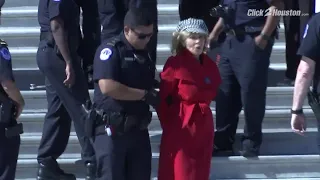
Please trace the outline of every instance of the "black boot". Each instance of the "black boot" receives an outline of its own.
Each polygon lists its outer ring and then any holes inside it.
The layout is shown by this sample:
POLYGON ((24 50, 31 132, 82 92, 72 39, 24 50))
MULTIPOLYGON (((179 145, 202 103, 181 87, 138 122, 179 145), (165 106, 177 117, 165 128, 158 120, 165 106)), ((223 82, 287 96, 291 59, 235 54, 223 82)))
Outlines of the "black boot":
POLYGON ((221 135, 217 133, 214 140, 214 144, 212 156, 233 156, 234 154, 233 146, 234 140, 233 138, 224 138, 227 137, 226 135, 222 134, 221 135))
POLYGON ((76 179, 75 175, 66 173, 61 169, 57 163, 58 162, 51 162, 47 163, 44 164, 42 163, 39 164, 37 176, 37 180, 76 180, 76 179))
POLYGON ((255 157, 259 156, 260 144, 262 143, 256 143, 253 141, 246 139, 244 141, 243 139, 242 146, 242 151, 241 149, 240 154, 241 156, 249 158, 250 157, 255 157))
POLYGON ((96 176, 96 164, 92 163, 86 163, 86 176, 85 180, 95 180, 96 176))

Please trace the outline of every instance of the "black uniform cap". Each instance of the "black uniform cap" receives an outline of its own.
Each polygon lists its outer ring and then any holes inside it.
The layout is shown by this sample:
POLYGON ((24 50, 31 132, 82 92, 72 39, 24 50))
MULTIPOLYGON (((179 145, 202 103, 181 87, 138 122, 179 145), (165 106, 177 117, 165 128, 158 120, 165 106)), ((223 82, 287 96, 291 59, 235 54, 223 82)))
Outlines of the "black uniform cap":
POLYGON ((5 0, 0 0, 0 10, 2 8, 5 2, 5 0))
POLYGON ((149 13, 148 14, 148 10, 144 8, 139 8, 133 7, 129 9, 125 16, 124 21, 124 25, 130 27, 130 28, 134 28, 138 26, 149 26, 153 24, 154 17, 149 13))

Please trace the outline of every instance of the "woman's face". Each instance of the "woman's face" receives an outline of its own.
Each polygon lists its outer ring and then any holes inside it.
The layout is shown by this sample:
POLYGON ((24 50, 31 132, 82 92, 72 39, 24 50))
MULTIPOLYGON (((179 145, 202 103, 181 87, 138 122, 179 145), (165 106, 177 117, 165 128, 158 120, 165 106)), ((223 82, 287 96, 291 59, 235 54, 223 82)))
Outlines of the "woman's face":
POLYGON ((195 56, 197 57, 201 55, 203 52, 205 45, 206 41, 206 37, 203 35, 197 34, 193 34, 187 38, 185 42, 185 45, 188 50, 195 56))

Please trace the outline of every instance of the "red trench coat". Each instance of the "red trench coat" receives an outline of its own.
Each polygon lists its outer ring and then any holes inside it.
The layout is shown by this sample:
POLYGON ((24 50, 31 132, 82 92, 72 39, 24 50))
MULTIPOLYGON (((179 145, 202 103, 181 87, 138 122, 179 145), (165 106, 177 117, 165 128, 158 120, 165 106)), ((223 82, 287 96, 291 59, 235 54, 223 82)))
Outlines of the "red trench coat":
POLYGON ((211 101, 215 98, 219 86, 221 82, 219 71, 216 65, 207 55, 203 55, 203 64, 201 65, 187 49, 175 56, 169 57, 160 76, 161 80, 160 89, 161 103, 157 111, 163 131, 160 148, 160 156, 159 163, 158 180, 209 180, 214 133, 213 115, 210 106, 211 101))

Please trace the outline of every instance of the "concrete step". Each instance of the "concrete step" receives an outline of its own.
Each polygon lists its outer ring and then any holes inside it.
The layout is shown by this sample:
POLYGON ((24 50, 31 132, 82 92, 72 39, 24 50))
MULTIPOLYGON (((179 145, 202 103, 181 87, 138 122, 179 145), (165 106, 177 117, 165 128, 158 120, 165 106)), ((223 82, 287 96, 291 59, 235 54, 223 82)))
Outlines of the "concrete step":
MULTIPOLYGON (((17 27, 26 27, 39 26, 38 20, 37 16, 38 8, 37 6, 19 6, 17 7, 6 7, 2 8, 1 13, 1 26, 4 27, 12 27, 10 26, 17 27)), ((8 2, 10 1, 6 1, 6 3, 8 2)))
MULTIPOLYGON (((39 29, 37 19, 37 7, 18 7, 16 8, 6 8, 3 10, 2 23, 3 29, 1 29, 0 34, 9 44, 12 47, 31 46, 37 46, 39 41, 39 29)), ((171 35, 174 30, 179 19, 178 14, 178 5, 158 5, 159 15, 159 28, 160 32, 159 37, 159 44, 168 44, 171 40, 171 35)), ((284 42, 284 36, 282 32, 278 41, 279 42, 284 42)))
MULTIPOLYGON (((29 6, 38 6, 39 0, 30 0, 26 1, 16 0, 9 0, 5 3, 4 7, 12 7, 29 6)), ((180 2, 177 0, 157 0, 157 3, 160 4, 177 4, 180 2)))
MULTIPOLYGON (((33 68, 37 67, 36 64, 36 58, 37 46, 27 47, 22 47, 10 47, 10 51, 12 55, 13 63, 13 67, 16 68, 33 68), (34 63, 28 66, 29 63, 34 63)), ((165 62, 170 55, 171 55, 170 50, 170 44, 158 44, 157 50, 158 54, 157 64, 160 65, 164 65, 165 62)), ((272 62, 272 59, 279 59, 284 58, 285 43, 280 42, 275 44, 273 48, 273 54, 271 60, 272 62), (282 56, 280 57, 276 57, 274 56, 282 56)), ((277 69, 277 67, 272 67, 272 64, 270 68, 277 69)), ((278 64, 277 66, 279 67, 280 63, 276 63, 278 64)))
MULTIPOLYGON (((13 66, 18 66, 18 68, 13 68, 13 70, 18 87, 21 90, 30 90, 30 84, 43 85, 44 83, 44 77, 37 67, 19 68, 19 66, 24 66, 21 64, 25 64, 30 62, 36 64, 36 57, 35 59, 37 48, 35 47, 33 48, 25 48, 27 49, 19 48, 10 48, 13 58, 13 66)), ((268 80, 268 86, 271 87, 278 86, 278 83, 282 81, 284 77, 284 75, 286 68, 286 63, 271 63, 269 67, 268 80)), ((158 49, 159 56, 158 60, 163 60, 162 63, 164 63, 169 55, 169 47, 159 46, 158 49)), ((158 73, 162 71, 164 65, 157 65, 157 70, 156 79, 160 80, 158 73)), ((280 48, 282 46, 280 43, 280 48)))
MULTIPOLYGON (((225 179, 290 179, 301 178, 305 179, 320 178, 320 174, 318 170, 320 168, 319 157, 318 155, 286 155, 282 156, 260 156, 257 158, 249 159, 238 156, 232 157, 216 157, 211 160, 211 175, 210 180, 225 179)), ((20 156, 18 163, 17 174, 17 179, 34 178, 36 173, 37 163, 35 154, 26 154, 20 156)), ((84 178, 84 169, 82 163, 79 162, 80 154, 64 154, 58 161, 63 169, 68 172, 71 172, 77 175, 77 178, 84 178)), ((158 161, 159 153, 153 153, 152 164, 152 179, 156 179, 158 166, 158 161)))
MULTIPOLYGON (((267 90, 267 102, 266 107, 272 109, 276 109, 290 107, 292 104, 293 91, 293 87, 268 87, 267 90)), ((25 109, 31 110, 34 109, 41 109, 46 108, 47 105, 46 94, 45 90, 36 90, 34 91, 22 91, 22 94, 25 99, 26 103, 25 109)), ((90 93, 91 98, 93 98, 93 90, 89 90, 89 95, 90 93)), ((214 101, 211 105, 211 107, 215 107, 214 101)), ((308 105, 306 101, 304 105, 308 105)))
POLYGON ((12 70, 14 71, 13 72, 15 79, 17 85, 20 90, 29 90, 30 88, 30 84, 44 84, 44 77, 40 71, 39 72, 38 68, 30 68, 26 69, 22 68, 16 68, 12 70))
MULTIPOLYGON (((2 9, 1 24, 2 27, 27 27, 38 26, 38 20, 37 16, 38 8, 37 6, 20 6, 18 7, 5 7, 2 9)), ((158 4, 158 24, 167 24, 171 22, 174 23, 178 23, 179 21, 178 6, 177 4, 158 4)), ((82 17, 80 20, 82 21, 82 17)))
MULTIPOLYGON (((5 7, 2 9, 1 24, 2 27, 28 27, 39 26, 37 17, 38 7, 36 6, 22 6, 18 7, 5 7)), ((172 5, 164 4, 158 4, 158 16, 159 14, 158 21, 159 24, 177 23, 179 22, 178 5, 176 4, 170 4, 172 5)), ((82 22, 82 17, 81 20, 82 22)))
MULTIPOLYGON (((39 42, 40 30, 40 28, 36 25, 37 26, 27 27, 23 26, 17 27, 10 26, 2 27, 0 29, 0 34, 3 39, 6 40, 10 47, 37 47, 39 42)), ((177 24, 170 24, 166 23, 168 24, 159 24, 158 43, 159 44, 170 44, 170 43, 172 39, 172 34, 175 30, 177 24)), ((284 35, 282 32, 280 35, 280 39, 275 41, 279 43, 284 43, 285 41, 284 35)), ((273 58, 273 62, 285 62, 283 61, 281 56, 281 59, 273 58)))
MULTIPOLYGON (((37 14, 38 7, 29 5, 27 6, 5 7, 2 10, 2 26, 15 26, 19 27, 23 26, 30 27, 32 23, 25 22, 27 21, 31 21, 37 25, 38 25, 37 14), (14 18, 14 21, 11 20, 14 18)), ((158 19, 159 24, 168 24, 172 23, 175 24, 179 22, 179 13, 178 4, 163 4, 158 2, 158 6, 157 6, 159 18, 158 19)), ((283 32, 283 24, 281 27, 281 32, 283 32)))
POLYGON ((8 0, 10 1, 6 1, 4 5, 4 8, 14 8, 24 6, 30 6, 35 7, 33 6, 38 6, 39 2, 39 0, 30 0, 26 1, 16 0, 8 0))
MULTIPOLYGON (((286 128, 290 126, 291 113, 290 112, 290 107, 286 107, 286 109, 266 109, 266 113, 264 119, 264 127, 268 129, 275 129, 279 128, 281 129, 286 128)), ((43 121, 46 113, 46 109, 40 109, 38 110, 24 110, 23 114, 20 117, 18 121, 23 123, 25 131, 31 133, 41 132, 43 127, 43 121)), ((312 128, 316 127, 316 120, 312 111, 309 107, 305 107, 304 112, 308 121, 308 127, 312 127, 312 128)), ((162 130, 158 119, 157 113, 153 112, 153 118, 152 116, 153 121, 151 123, 149 127, 150 130, 157 131, 162 130)), ((239 128, 243 128, 245 120, 244 119, 244 114, 242 110, 238 118, 240 123, 239 128)), ((215 118, 215 110, 216 109, 212 108, 212 112, 215 118)))
MULTIPOLYGON (((24 47, 28 47, 33 48, 37 47, 39 43, 39 27, 2 27, 0 30, 0 36, 8 43, 10 48, 24 47)), ((176 24, 163 24, 159 26, 158 43, 160 47, 170 47, 170 43, 172 39, 172 33, 176 29, 176 24)), ((286 48, 281 46, 284 44, 284 35, 280 35, 281 39, 276 41, 275 47, 273 52, 271 56, 271 63, 285 63, 284 49, 286 48)), ((14 64, 14 67, 25 68, 32 67, 36 67, 34 59, 22 59, 25 61, 34 61, 32 62, 21 62, 14 64)), ((170 54, 169 50, 166 54, 159 54, 158 63, 163 64, 170 54)))
MULTIPOLYGON (((7 30, 3 30, 7 28, 0 28, 0 36, 8 42, 10 51, 12 55, 13 63, 13 68, 37 68, 36 59, 36 54, 38 46, 37 45, 39 42, 39 34, 38 29, 32 28, 20 28, 22 29, 13 28, 20 34, 10 34, 12 35, 5 34, 7 30), (12 46, 11 44, 19 45, 21 42, 22 46, 12 46), (28 46, 25 44, 33 44, 33 46, 28 46)), ((273 48, 273 51, 270 59, 271 63, 285 63, 285 42, 276 42, 273 48)), ((171 47, 169 39, 166 43, 162 44, 159 43, 157 49, 158 54, 157 63, 159 65, 164 65, 167 59, 171 54, 170 49, 171 47)), ((164 25, 162 30, 167 30, 167 34, 169 34, 169 30, 164 25)), ((163 36, 160 33, 159 37, 163 36)), ((14 31, 10 31, 10 33, 12 32, 14 31)))
MULTIPOLYGON (((317 142, 317 138, 318 132, 316 126, 316 122, 308 119, 308 123, 309 122, 307 131, 304 137, 294 134, 290 128, 290 119, 286 122, 282 121, 264 121, 263 126, 263 142, 261 148, 261 155, 289 155, 318 154, 319 152, 317 142)), ((43 127, 39 121, 36 125, 38 131, 34 132, 26 131, 21 137, 21 141, 20 154, 28 154, 37 153, 42 133, 42 129, 39 128, 43 127)), ((149 130, 152 147, 152 152, 159 152, 159 146, 161 139, 162 131, 160 126, 158 120, 154 120, 150 126, 149 130)), ((79 144, 78 139, 74 130, 73 129, 69 138, 69 142, 65 153, 81 153, 81 148, 79 144)), ((241 150, 240 138, 243 133, 244 121, 240 121, 238 127, 236 138, 236 142, 233 148, 236 150, 236 154, 238 154, 238 150, 241 150)))
MULTIPOLYGON (((28 68, 14 68, 13 71, 16 81, 17 85, 20 90, 26 90, 24 91, 30 90, 30 84, 43 85, 44 85, 44 77, 37 67, 33 67, 28 68)), ((268 86, 270 87, 274 87, 278 86, 278 83, 282 81, 284 77, 284 75, 286 68, 286 64, 284 63, 271 63, 269 67, 269 72, 268 77, 269 75, 268 86)), ((158 71, 155 78, 159 80, 159 76, 158 73, 162 71, 163 67, 163 65, 157 65, 157 69, 158 71)), ((12 62, 19 61, 19 59, 15 59, 12 62)), ((32 60, 36 63, 35 56, 32 60)), ((28 57, 26 54, 25 58, 28 59, 28 57)), ((22 57, 20 57, 20 61, 21 59, 22 61, 22 57)), ((25 63, 28 62, 26 59, 25 63)), ((29 56, 30 61, 29 62, 31 61, 30 57, 29 56)), ((17 55, 20 56, 22 55, 17 55)))

